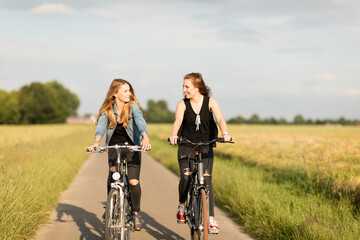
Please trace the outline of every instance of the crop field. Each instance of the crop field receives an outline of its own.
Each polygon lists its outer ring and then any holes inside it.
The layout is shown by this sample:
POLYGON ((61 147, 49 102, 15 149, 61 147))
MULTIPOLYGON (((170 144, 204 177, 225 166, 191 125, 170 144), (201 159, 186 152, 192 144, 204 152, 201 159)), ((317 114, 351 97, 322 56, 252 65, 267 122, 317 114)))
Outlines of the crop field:
MULTIPOLYGON (((241 224, 247 232, 260 239, 360 239, 360 216, 359 212, 360 196, 360 128, 356 127, 292 126, 264 126, 230 125, 229 130, 236 144, 217 144, 213 178, 216 202, 241 224)), ((168 144, 166 140, 171 132, 171 125, 149 125, 153 148, 151 154, 173 171, 178 173, 176 154, 177 148, 168 144)))
POLYGON ((94 126, 84 125, 27 125, 23 126, 0 126, 0 204, 0 233, 1 239, 27 239, 34 234, 38 226, 46 221, 51 210, 55 207, 61 191, 65 190, 73 179, 78 170, 87 156, 84 151, 84 146, 90 144, 94 133, 94 126))
MULTIPOLYGON (((229 125, 229 130, 236 144, 217 144, 213 177, 216 203, 225 210, 243 227, 244 231, 258 239, 360 239, 360 127, 259 126, 239 125, 229 125)), ((39 225, 45 222, 50 212, 55 206, 61 191, 67 188, 87 156, 84 152, 84 147, 91 143, 95 128, 93 125, 27 125, 25 126, 0 126, 0 206, 0 234, 3 239, 27 239, 33 235, 39 225)), ((179 173, 176 155, 177 147, 169 145, 167 141, 171 131, 171 124, 149 124, 150 140, 153 148, 149 153, 174 172, 179 173)))

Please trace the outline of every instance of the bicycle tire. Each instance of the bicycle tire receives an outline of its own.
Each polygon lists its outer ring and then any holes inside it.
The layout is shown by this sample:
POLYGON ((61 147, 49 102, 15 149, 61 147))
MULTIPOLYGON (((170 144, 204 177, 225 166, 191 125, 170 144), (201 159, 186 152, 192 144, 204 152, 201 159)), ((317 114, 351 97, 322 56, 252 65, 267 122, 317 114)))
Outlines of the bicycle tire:
POLYGON ((119 232, 118 230, 119 220, 120 194, 118 190, 116 189, 111 189, 108 196, 107 201, 106 207, 105 224, 105 239, 108 240, 120 240, 119 232))
POLYGON ((195 189, 194 187, 190 193, 189 202, 189 203, 187 207, 187 211, 189 211, 188 215, 188 219, 190 226, 190 228, 191 240, 197 240, 198 238, 198 234, 196 228, 196 226, 197 220, 196 220, 198 209, 197 203, 195 195, 195 189))
POLYGON ((207 199, 205 189, 200 189, 200 194, 199 194, 197 203, 198 207, 197 225, 198 227, 197 231, 198 239, 201 240, 207 240, 208 238, 208 216, 207 203, 207 199), (202 226, 202 228, 199 227, 202 226))
POLYGON ((121 240, 130 240, 130 225, 131 210, 130 205, 128 201, 128 198, 124 195, 126 194, 122 194, 121 201, 122 205, 121 203, 120 220, 121 227, 120 231, 121 235, 121 240))

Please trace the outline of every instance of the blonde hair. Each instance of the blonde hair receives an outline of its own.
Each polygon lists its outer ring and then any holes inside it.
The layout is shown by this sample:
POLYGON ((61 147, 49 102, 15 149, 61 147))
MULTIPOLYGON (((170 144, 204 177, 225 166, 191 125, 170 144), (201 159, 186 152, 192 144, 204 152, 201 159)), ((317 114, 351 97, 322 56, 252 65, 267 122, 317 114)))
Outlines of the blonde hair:
POLYGON ((105 114, 108 120, 107 128, 114 128, 115 126, 116 121, 113 107, 112 107, 115 102, 115 96, 113 96, 117 93, 121 86, 125 84, 129 85, 130 89, 131 96, 130 97, 130 101, 126 103, 123 107, 122 111, 118 113, 119 117, 118 121, 119 123, 123 123, 123 125, 126 129, 130 115, 130 104, 136 103, 141 109, 141 107, 137 99, 136 98, 134 91, 131 85, 128 81, 121 79, 114 79, 111 84, 108 91, 105 99, 101 107, 98 112, 98 115, 96 123, 97 124, 100 116, 103 112, 105 114))

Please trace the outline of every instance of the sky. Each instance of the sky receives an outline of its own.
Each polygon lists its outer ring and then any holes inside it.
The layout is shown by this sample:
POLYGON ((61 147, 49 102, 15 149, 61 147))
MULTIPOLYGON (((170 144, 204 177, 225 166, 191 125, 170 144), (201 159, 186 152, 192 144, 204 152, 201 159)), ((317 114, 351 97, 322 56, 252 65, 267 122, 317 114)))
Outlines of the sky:
POLYGON ((249 117, 256 112, 261 118, 270 117, 292 119, 299 113, 305 118, 320 119, 345 117, 349 119, 360 119, 360 0, 150 0, 0 0, 0 89, 8 91, 16 90, 35 81, 47 82, 55 79, 80 97, 79 114, 96 113, 101 105, 112 80, 116 78, 126 79, 132 84, 140 104, 146 109, 147 100, 166 100, 170 110, 175 111, 176 105, 182 98, 182 84, 184 75, 191 72, 200 72, 227 120, 237 116, 249 117))

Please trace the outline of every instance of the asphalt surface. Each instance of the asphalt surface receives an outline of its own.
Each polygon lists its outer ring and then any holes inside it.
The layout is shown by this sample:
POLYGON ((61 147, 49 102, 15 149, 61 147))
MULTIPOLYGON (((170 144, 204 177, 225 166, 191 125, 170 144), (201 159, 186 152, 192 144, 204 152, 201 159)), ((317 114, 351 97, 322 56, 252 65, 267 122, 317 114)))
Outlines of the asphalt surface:
MULTIPOLYGON (((52 211, 48 224, 42 225, 33 239, 40 240, 70 240, 74 239, 87 240, 97 240, 104 239, 104 225, 101 221, 101 215, 103 214, 106 201, 107 157, 106 153, 100 154, 91 154, 80 170, 69 188, 61 194, 57 208, 52 211)), ((190 239, 190 231, 188 225, 184 224, 177 224, 176 219, 176 213, 178 201, 178 196, 177 189, 179 178, 164 167, 149 155, 143 153, 142 160, 142 166, 140 179, 142 190, 141 211, 141 215, 143 223, 143 229, 139 232, 131 233, 131 239, 151 240, 152 239, 171 240, 178 239, 190 239)), ((236 224, 222 211, 216 207, 215 210, 215 216, 220 228, 220 233, 217 235, 210 235, 209 239, 228 240, 248 240, 252 238, 247 235, 242 233, 241 227, 236 224)))

